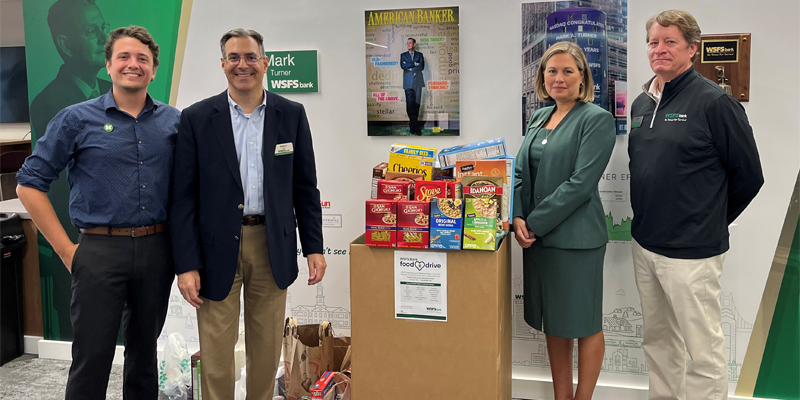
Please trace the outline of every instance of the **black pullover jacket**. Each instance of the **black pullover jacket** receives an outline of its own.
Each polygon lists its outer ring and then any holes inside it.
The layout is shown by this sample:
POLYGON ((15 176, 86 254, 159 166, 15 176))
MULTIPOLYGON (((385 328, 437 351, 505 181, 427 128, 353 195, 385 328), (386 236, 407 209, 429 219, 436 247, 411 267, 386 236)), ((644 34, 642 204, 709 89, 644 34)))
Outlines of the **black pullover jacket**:
POLYGON ((764 181, 755 140, 743 106, 717 85, 691 68, 664 85, 659 103, 647 92, 652 80, 643 85, 644 92, 637 97, 632 106, 628 153, 630 157, 630 196, 634 217, 632 223, 632 236, 645 249, 670 258, 693 259, 707 258, 726 252, 729 247, 728 225, 738 217, 758 192, 764 181))

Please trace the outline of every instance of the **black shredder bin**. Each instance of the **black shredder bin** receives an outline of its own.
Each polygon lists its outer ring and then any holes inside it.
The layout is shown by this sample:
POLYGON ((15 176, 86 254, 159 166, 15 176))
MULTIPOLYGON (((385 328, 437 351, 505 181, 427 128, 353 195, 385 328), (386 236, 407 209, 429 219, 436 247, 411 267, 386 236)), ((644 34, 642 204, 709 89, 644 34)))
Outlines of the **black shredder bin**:
POLYGON ((23 351, 22 272, 22 259, 27 243, 20 216, 15 213, 0 213, 0 366, 22 355, 23 351))

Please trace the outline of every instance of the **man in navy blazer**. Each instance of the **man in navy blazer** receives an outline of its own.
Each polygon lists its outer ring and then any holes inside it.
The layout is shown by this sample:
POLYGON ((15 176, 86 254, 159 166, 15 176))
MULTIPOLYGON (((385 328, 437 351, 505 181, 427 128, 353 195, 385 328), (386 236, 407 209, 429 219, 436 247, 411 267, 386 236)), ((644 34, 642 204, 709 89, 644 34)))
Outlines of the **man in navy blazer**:
POLYGON ((190 106, 182 112, 176 148, 170 220, 175 264, 179 289, 186 300, 196 308, 203 367, 201 371, 203 397, 209 399, 232 399, 234 395, 234 347, 238 337, 239 302, 243 287, 248 376, 261 378, 247 380, 247 395, 259 398, 271 397, 280 356, 287 287, 297 279, 297 227, 303 252, 308 261, 310 286, 321 281, 326 267, 323 252, 320 196, 317 186, 315 162, 309 125, 302 105, 265 91, 261 83, 269 62, 264 56, 262 35, 252 30, 233 29, 221 38, 222 66, 228 80, 228 90, 190 106))
POLYGON ((422 89, 425 85, 422 71, 425 69, 425 61, 422 53, 415 51, 416 41, 414 38, 408 38, 407 43, 408 52, 402 53, 400 63, 403 70, 403 87, 405 91, 406 101, 406 109, 409 120, 409 124, 410 132, 421 135, 421 126, 418 121, 422 89))

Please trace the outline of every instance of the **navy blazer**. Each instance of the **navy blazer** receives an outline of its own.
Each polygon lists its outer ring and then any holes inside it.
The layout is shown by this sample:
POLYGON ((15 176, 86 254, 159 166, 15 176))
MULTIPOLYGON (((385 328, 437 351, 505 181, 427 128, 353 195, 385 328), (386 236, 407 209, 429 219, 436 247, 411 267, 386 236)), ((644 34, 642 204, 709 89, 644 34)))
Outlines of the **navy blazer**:
MULTIPOLYGON (((170 226, 176 274, 198 269, 201 279, 200 295, 214 301, 222 300, 229 294, 237 268, 243 211, 244 195, 234 141, 227 91, 197 103, 183 110, 177 138, 170 218, 170 226)), ((311 134, 303 105, 267 92, 264 120, 262 154, 264 177, 264 200, 269 258, 276 283, 282 290, 292 284, 298 276, 296 230, 298 226, 304 256, 323 252, 320 196, 317 186, 316 169, 311 134), (276 144, 292 143, 294 153, 275 156, 276 144)))
POLYGON ((416 89, 425 87, 425 84, 422 71, 425 69, 425 61, 421 52, 415 50, 414 54, 413 61, 410 52, 407 51, 401 54, 401 67, 403 70, 403 89, 416 89), (415 63, 419 63, 419 65, 415 65, 415 63))

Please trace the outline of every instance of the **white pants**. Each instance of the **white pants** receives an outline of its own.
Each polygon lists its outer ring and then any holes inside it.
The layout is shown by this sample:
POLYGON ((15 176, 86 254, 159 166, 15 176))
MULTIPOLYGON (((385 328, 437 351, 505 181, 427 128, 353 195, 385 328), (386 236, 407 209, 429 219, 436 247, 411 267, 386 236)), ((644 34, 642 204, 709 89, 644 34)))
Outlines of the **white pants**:
POLYGON ((725 341, 721 327, 720 292, 720 279, 725 254, 703 259, 679 259, 669 258, 646 250, 634 241, 632 245, 633 260, 637 285, 643 309, 644 335, 643 346, 649 372, 649 400, 720 400, 728 398, 728 373, 725 355, 725 341), (691 363, 687 368, 686 351, 691 356, 691 363))

